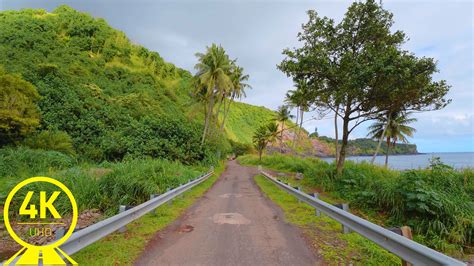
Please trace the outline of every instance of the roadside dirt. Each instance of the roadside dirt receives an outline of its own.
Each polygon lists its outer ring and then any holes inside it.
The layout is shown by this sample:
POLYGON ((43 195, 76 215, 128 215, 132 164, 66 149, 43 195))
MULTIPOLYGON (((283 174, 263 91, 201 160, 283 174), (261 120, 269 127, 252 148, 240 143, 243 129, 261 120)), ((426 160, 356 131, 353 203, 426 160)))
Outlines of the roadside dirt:
POLYGON ((300 229, 290 224, 285 223, 281 209, 268 199, 264 197, 252 179, 257 173, 256 168, 240 166, 236 161, 230 161, 226 170, 212 188, 179 219, 162 231, 158 232, 135 263, 135 265, 312 265, 321 264, 322 260, 307 242, 300 229))
MULTIPOLYGON (((13 239, 8 233, 3 222, 0 225, 0 262, 4 261, 13 255, 19 250, 21 249, 21 246, 13 240, 13 239)), ((56 234, 60 228, 64 229, 69 228, 71 217, 64 217, 63 219, 56 221, 64 223, 64 225, 53 225, 47 226, 52 229, 52 235, 47 237, 42 236, 40 237, 36 236, 27 238, 27 242, 32 244, 39 245, 43 245, 47 243, 52 242, 56 239, 56 234)), ((80 213, 78 217, 78 221, 76 226, 76 230, 80 230, 97 222, 101 218, 102 214, 99 210, 95 209, 89 209, 91 210, 86 210, 80 213)), ((18 234, 22 236, 28 236, 28 228, 24 226, 19 225, 15 223, 12 223, 12 227, 14 231, 18 234)), ((0 210, 3 214, 3 208, 4 207, 0 206, 0 210)))

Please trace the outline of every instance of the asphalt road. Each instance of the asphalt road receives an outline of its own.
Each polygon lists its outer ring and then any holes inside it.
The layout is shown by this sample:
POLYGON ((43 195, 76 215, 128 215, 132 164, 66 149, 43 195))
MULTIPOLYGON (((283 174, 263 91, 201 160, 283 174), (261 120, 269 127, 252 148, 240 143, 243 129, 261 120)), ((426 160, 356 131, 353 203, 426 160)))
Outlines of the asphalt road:
POLYGON ((235 161, 230 161, 225 171, 211 189, 199 200, 179 219, 166 229, 158 233, 150 243, 135 264, 140 265, 282 265, 313 265, 318 264, 317 258, 308 246, 299 229, 284 222, 283 215, 281 209, 263 195, 252 179, 257 173, 255 168, 241 166, 235 161))

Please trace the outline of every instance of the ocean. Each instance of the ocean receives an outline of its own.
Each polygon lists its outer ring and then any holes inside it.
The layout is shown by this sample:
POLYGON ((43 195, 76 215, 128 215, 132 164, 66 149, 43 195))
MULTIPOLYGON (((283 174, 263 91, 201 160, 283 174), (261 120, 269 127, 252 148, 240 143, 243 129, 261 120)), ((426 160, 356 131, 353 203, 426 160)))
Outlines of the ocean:
MULTIPOLYGON (((389 155, 389 168, 394 169, 401 170, 412 169, 425 168, 429 166, 429 160, 434 157, 440 157, 442 162, 447 165, 451 166, 457 169, 460 169, 469 167, 474 168, 474 152, 452 152, 448 153, 430 153, 411 155, 389 155)), ((363 160, 370 162, 373 156, 351 156, 346 159, 358 162, 365 161, 363 160)), ((377 156, 375 163, 380 165, 384 165, 385 161, 385 155, 377 156)), ((335 159, 333 158, 321 158, 326 161, 331 162, 335 159)))

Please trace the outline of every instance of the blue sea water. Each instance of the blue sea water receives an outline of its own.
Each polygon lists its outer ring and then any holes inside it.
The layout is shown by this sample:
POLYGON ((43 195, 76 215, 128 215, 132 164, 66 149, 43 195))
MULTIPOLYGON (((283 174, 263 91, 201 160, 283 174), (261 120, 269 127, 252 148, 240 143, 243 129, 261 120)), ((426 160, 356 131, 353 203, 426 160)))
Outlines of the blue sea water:
MULTIPOLYGON (((457 169, 460 169, 469 167, 474 168, 474 152, 453 152, 449 153, 431 153, 411 155, 393 155, 389 156, 389 168, 401 170, 412 169, 425 168, 429 166, 429 160, 434 157, 439 157, 443 163, 453 167, 457 169)), ((346 159, 358 162, 365 161, 363 160, 370 162, 372 158, 371 156, 351 156, 346 159)), ((377 156, 375 163, 380 165, 384 165, 385 161, 385 155, 380 155, 382 156, 377 156)), ((326 161, 331 162, 335 159, 333 158, 321 158, 326 161)))

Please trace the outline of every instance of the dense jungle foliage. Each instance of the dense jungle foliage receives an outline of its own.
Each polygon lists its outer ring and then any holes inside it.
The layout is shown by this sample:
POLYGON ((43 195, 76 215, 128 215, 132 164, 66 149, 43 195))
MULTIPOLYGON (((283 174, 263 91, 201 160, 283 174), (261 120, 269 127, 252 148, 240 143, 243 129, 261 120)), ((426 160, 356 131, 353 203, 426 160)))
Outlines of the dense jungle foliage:
MULTIPOLYGON (((2 90, 2 105, 7 111, 1 115, 2 123, 8 126, 0 128, 2 136, 2 145, 21 145, 48 150, 56 150, 98 162, 105 160, 120 162, 125 156, 162 158, 181 161, 186 164, 214 161, 217 149, 223 154, 232 147, 224 138, 211 138, 204 147, 200 147, 199 140, 203 124, 202 105, 192 97, 191 73, 164 61, 158 53, 131 43, 123 33, 112 28, 102 19, 97 19, 66 6, 60 6, 51 13, 44 10, 5 11, 0 13, 0 70, 3 87, 7 88, 4 80, 8 80, 11 88, 22 87, 22 91, 16 91, 18 98, 24 99, 20 106, 11 104, 12 93, 2 90)), ((250 143, 251 135, 259 120, 254 118, 266 119, 273 114, 270 110, 235 102, 230 110, 226 131, 229 138, 236 142, 250 143), (256 114, 243 120, 249 114, 256 114)))
POLYGON ((20 144, 45 149, 50 140, 59 138, 72 144, 67 153, 77 153, 82 158, 97 161, 109 160, 118 161, 128 155, 136 157, 146 156, 178 160, 187 164, 211 160, 217 149, 224 150, 230 146, 224 141, 210 141, 202 148, 199 144, 199 134, 202 130, 202 115, 200 105, 191 97, 190 73, 164 61, 159 54, 138 45, 132 44, 123 33, 113 29, 104 21, 76 11, 66 6, 61 6, 51 13, 41 10, 4 11, 0 15, 0 65, 4 70, 0 70, 0 79, 8 80, 12 91, 18 86, 26 88, 22 91, 16 91, 18 98, 24 99, 22 104, 11 105, 12 93, 2 90, 2 104, 6 111, 2 116, 2 145, 20 144), (30 141, 22 142, 29 137, 30 141))
POLYGON ((302 158, 276 154, 264 156, 260 163, 257 156, 251 155, 240 157, 239 161, 244 164, 263 165, 270 168, 281 171, 299 172, 304 174, 303 183, 308 190, 318 189, 349 202, 353 206, 376 216, 378 220, 382 218, 386 227, 409 225, 414 230, 417 240, 439 250, 454 253, 472 249, 474 242, 474 173, 473 169, 455 170, 443 164, 438 160, 433 160, 429 169, 397 171, 366 163, 354 163, 349 160, 342 176, 336 177, 336 165, 312 158, 302 158))

